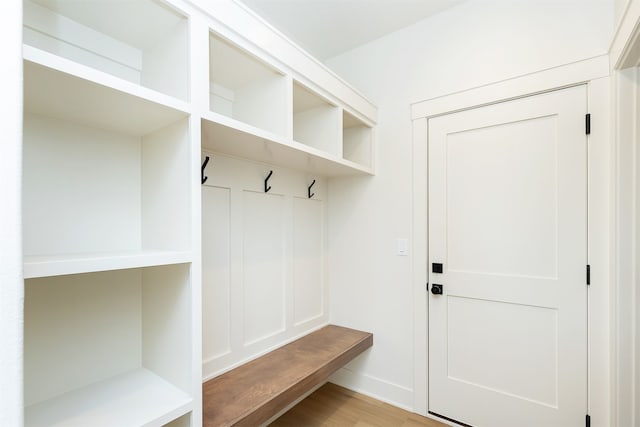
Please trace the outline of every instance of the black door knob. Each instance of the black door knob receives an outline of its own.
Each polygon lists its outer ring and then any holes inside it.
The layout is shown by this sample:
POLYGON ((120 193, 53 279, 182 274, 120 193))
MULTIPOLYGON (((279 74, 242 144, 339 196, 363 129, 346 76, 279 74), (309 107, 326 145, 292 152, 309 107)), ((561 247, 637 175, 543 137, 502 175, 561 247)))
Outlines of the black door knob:
POLYGON ((435 295, 442 295, 443 293, 443 285, 439 284, 433 284, 431 290, 431 292, 435 295))

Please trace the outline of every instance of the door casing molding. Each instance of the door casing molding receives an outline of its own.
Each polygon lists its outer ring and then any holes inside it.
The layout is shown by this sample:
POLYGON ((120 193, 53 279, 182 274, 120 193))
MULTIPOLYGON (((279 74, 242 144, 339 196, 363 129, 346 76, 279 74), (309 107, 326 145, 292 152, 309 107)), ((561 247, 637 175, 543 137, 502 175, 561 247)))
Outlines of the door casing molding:
POLYGON ((637 425, 640 421, 640 363, 637 358, 640 353, 640 293, 636 290, 640 274, 640 220, 638 216, 640 209, 640 122, 638 116, 640 108, 640 0, 628 0, 613 38, 610 49, 610 63, 612 71, 612 88, 614 125, 612 131, 612 139, 615 148, 614 159, 615 163, 614 190, 613 194, 615 207, 612 226, 615 243, 612 261, 614 277, 612 307, 613 318, 612 375, 613 390, 612 397, 612 415, 615 421, 612 425, 637 425))
POLYGON ((591 266, 591 285, 589 289, 588 324, 588 382, 589 386, 588 407, 593 427, 606 427, 612 425, 611 400, 612 391, 611 372, 611 287, 612 279, 611 258, 613 243, 612 214, 614 206, 612 198, 613 144, 611 144, 609 62, 608 54, 472 89, 412 104, 411 108, 413 141, 412 148, 412 253, 411 264, 414 295, 414 411, 430 418, 428 411, 428 293, 426 289, 428 258, 428 173, 427 168, 428 118, 547 92, 581 84, 587 84, 587 107, 592 116, 592 127, 588 142, 588 262, 591 266))

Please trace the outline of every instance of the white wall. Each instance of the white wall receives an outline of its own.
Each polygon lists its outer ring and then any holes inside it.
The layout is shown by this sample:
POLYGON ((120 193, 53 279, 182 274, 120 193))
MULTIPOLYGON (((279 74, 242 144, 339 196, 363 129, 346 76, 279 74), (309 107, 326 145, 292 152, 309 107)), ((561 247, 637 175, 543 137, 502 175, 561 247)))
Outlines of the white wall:
POLYGON ((3 42, 0 46, 0 55, 3 59, 3 66, 0 72, 0 91, 3 101, 0 107, 0 127, 4 139, 0 146, 0 204, 0 387, 2 398, 0 398, 0 426, 19 426, 22 422, 22 307, 23 300, 21 232, 20 213, 21 209, 20 194, 21 135, 22 123, 22 93, 21 26, 21 2, 3 2, 0 8, 0 32, 3 42))
POLYGON ((328 61, 329 66, 369 97, 379 108, 376 176, 372 178, 335 179, 330 182, 329 231, 331 318, 333 323, 360 328, 375 333, 373 350, 335 378, 338 382, 407 408, 413 408, 413 290, 411 282, 411 263, 424 261, 395 255, 396 238, 411 238, 412 174, 410 104, 416 102, 534 72, 607 53, 613 28, 614 0, 470 0, 454 8, 328 61))

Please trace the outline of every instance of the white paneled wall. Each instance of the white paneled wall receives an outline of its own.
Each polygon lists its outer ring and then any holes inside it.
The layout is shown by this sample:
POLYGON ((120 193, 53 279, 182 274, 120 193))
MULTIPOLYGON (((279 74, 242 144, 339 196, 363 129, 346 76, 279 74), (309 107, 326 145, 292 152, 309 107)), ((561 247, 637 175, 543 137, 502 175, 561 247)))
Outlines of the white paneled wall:
POLYGON ((326 179, 299 172, 210 153, 203 153, 211 158, 205 172, 207 180, 202 189, 203 271, 203 377, 207 379, 328 322, 328 290, 326 279, 326 179), (268 183, 269 191, 265 192, 264 179, 273 171, 268 183), (313 198, 308 198, 308 186, 315 182, 311 190, 313 198))
POLYGON ((242 197, 242 259, 242 300, 243 346, 248 346, 285 331, 285 249, 287 238, 284 227, 285 199, 283 195, 242 190, 242 197))
POLYGON ((293 200, 293 257, 295 261, 293 265, 294 301, 294 324, 297 326, 321 317, 325 312, 325 299, 323 294, 324 286, 324 266, 322 262, 322 256, 324 244, 323 235, 323 202, 319 200, 296 197, 293 200))

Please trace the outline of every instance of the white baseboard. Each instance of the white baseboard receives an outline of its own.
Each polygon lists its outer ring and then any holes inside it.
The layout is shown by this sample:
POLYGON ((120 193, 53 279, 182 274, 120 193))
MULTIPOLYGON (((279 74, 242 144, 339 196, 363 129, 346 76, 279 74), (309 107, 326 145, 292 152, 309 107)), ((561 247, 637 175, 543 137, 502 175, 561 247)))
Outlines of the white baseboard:
POLYGON ((346 368, 342 368, 329 378, 330 382, 384 402, 414 413, 413 406, 413 390, 385 380, 368 375, 352 371, 346 368))

